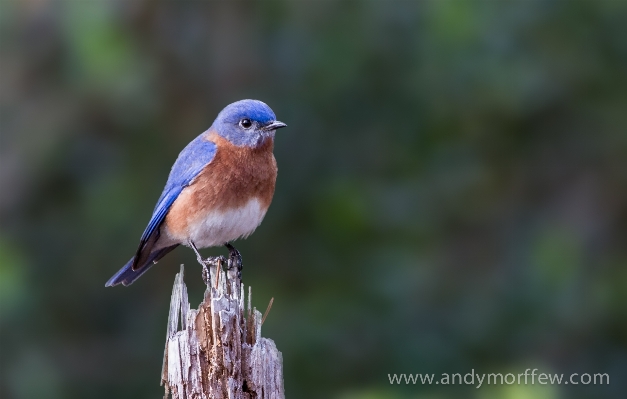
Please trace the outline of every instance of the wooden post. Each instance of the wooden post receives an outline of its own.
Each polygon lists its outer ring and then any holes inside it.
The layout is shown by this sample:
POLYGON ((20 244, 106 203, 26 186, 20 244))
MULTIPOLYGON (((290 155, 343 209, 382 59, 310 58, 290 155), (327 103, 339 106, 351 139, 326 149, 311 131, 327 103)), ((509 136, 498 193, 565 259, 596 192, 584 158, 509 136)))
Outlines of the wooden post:
POLYGON ((284 399, 282 356, 272 340, 261 337, 261 312, 251 308, 251 288, 248 294, 247 309, 245 309, 244 286, 238 278, 235 270, 225 272, 214 266, 203 274, 207 287, 203 301, 197 310, 191 309, 188 301, 187 288, 183 280, 183 264, 180 273, 176 275, 171 300, 162 372, 162 383, 165 387, 165 399, 170 395, 174 399, 219 399, 223 398, 250 399, 284 399), (181 329, 177 329, 180 321, 181 329))

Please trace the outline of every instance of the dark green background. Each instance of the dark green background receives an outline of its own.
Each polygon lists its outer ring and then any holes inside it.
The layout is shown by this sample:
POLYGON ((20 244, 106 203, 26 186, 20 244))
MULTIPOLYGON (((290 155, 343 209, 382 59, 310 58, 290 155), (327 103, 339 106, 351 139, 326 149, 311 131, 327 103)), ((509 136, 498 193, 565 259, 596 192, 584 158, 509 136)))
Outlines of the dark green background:
MULTIPOLYGON (((246 97, 266 101, 289 127, 278 132, 275 152, 279 167, 277 193, 265 221, 252 237, 237 244, 245 258, 244 282, 253 285, 253 304, 263 310, 272 296, 276 300, 262 332, 283 352, 287 398, 620 398, 627 389, 627 6, 621 1, 480 2, 324 1, 187 2, 111 1, 0 1, 0 208, 1 398, 161 398, 159 381, 171 287, 180 262, 187 264, 187 281, 194 306, 202 299, 201 273, 191 250, 179 248, 130 288, 104 288, 104 282, 131 257, 179 150, 210 125, 224 105, 246 97), (387 373, 519 373, 530 367, 557 373, 610 373, 610 386, 390 386, 387 373)), ((222 248, 204 254, 226 253, 222 248)))

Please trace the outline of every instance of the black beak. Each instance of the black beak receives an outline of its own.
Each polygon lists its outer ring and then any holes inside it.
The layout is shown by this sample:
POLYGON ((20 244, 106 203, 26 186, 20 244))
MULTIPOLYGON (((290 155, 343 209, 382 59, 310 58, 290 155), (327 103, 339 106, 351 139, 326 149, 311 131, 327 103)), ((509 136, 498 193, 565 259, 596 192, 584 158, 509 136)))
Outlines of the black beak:
POLYGON ((268 131, 270 131, 285 127, 288 126, 284 123, 279 121, 275 121, 263 127, 263 130, 268 131))

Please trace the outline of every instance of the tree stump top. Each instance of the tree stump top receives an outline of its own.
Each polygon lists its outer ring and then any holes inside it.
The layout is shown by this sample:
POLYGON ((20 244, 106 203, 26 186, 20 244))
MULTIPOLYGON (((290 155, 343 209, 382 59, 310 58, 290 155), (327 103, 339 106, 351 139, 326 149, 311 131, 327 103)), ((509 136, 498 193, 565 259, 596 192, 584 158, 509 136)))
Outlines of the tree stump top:
POLYGON ((216 399, 220 398, 265 399, 284 399, 282 364, 282 356, 272 340, 261 337, 262 316, 260 312, 251 307, 251 288, 249 287, 246 307, 244 288, 235 271, 224 271, 217 267, 207 268, 203 274, 207 287, 203 300, 198 309, 190 309, 186 286, 183 280, 184 271, 182 264, 180 272, 176 275, 171 300, 162 372, 162 383, 165 387, 165 398, 171 395, 172 399, 216 399))

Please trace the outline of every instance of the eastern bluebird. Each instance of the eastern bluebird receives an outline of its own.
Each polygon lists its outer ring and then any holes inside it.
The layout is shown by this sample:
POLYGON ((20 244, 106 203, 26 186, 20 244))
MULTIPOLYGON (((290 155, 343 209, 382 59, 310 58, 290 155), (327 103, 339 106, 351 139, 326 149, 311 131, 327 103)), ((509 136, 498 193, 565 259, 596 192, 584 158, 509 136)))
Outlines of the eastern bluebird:
POLYGON ((231 259, 238 260, 241 268, 241 255, 229 242, 238 238, 246 238, 259 226, 271 202, 275 187, 277 168, 273 152, 275 131, 287 125, 277 120, 269 106, 259 100, 241 100, 227 106, 220 112, 210 128, 188 144, 179 155, 172 168, 164 189, 158 201, 148 224, 141 237, 139 246, 134 257, 107 282, 105 286, 113 286, 121 283, 126 286, 131 284, 159 260, 179 245, 192 247, 201 261, 197 248, 225 245, 229 250, 231 259))

